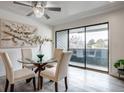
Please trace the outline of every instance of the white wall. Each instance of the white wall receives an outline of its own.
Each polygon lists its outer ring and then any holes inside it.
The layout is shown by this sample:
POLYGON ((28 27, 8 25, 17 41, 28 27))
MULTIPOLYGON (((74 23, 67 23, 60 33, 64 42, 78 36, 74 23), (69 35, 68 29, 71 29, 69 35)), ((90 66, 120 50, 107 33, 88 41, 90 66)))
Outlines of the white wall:
MULTIPOLYGON (((35 21, 34 19, 31 19, 25 16, 21 16, 16 14, 14 14, 10 12, 2 10, 0 10, 0 19, 4 19, 11 20, 13 21, 22 23, 36 26, 38 30, 37 34, 42 35, 40 36, 51 38, 52 40, 52 27, 49 26, 39 21, 35 21)), ((21 59, 21 48, 13 48, 9 49, 10 48, 6 49, 0 49, 0 51, 6 51, 10 54, 10 58, 11 58, 13 64, 14 70, 20 69, 22 67, 20 63, 17 62, 17 59, 21 59)), ((48 59, 51 58, 52 52, 52 45, 51 43, 47 43, 43 48, 44 51, 42 52, 45 54, 44 59, 48 59)), ((4 66, 1 59, 0 60, 0 76, 4 75, 5 73, 4 66)), ((32 52, 35 53, 39 50, 37 48, 33 48, 32 52)), ((34 55, 36 54, 32 54, 34 55)))
POLYGON ((98 23, 109 22, 109 72, 112 76, 113 75, 117 76, 118 75, 116 70, 113 66, 113 65, 118 59, 123 58, 124 58, 124 41, 123 43, 124 37, 124 9, 120 9, 109 13, 99 15, 86 18, 82 19, 67 23, 55 26, 54 29, 54 31, 60 30, 68 28, 76 27, 81 26, 89 25, 98 23))

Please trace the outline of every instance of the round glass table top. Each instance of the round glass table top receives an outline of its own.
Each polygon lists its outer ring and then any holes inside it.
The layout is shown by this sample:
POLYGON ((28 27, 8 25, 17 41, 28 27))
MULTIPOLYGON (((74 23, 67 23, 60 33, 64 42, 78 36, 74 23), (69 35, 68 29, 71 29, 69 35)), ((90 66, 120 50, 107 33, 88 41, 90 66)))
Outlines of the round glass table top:
POLYGON ((53 59, 45 61, 45 60, 40 61, 38 60, 39 61, 31 59, 27 58, 26 57, 24 61, 20 60, 16 60, 19 62, 25 64, 37 64, 50 63, 55 62, 57 61, 53 59))

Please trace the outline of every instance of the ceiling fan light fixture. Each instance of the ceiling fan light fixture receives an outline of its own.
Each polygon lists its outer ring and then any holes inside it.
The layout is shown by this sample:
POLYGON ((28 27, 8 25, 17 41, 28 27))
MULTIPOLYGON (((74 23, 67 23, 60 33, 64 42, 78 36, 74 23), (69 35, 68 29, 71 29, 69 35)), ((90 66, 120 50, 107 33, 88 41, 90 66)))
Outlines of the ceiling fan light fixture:
POLYGON ((49 11, 61 12, 61 8, 59 7, 50 7, 46 5, 48 5, 47 2, 49 1, 30 1, 30 4, 16 1, 13 1, 14 4, 16 4, 28 7, 32 8, 32 11, 27 14, 26 16, 30 16, 34 14, 37 18, 41 18, 43 15, 46 19, 50 19, 50 17, 46 12, 46 10, 49 11))
POLYGON ((34 13, 37 18, 41 18, 44 14, 44 8, 39 4, 38 4, 34 7, 33 8, 34 13))

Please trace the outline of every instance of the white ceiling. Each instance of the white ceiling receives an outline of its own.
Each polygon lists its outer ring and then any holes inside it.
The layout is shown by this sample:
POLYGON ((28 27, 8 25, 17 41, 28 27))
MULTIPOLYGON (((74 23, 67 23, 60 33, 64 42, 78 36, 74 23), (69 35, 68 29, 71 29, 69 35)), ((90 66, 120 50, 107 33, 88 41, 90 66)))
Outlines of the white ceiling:
MULTIPOLYGON (((123 6, 124 6, 124 2, 111 2, 113 3, 106 1, 49 1, 48 4, 48 6, 58 6, 62 8, 61 12, 46 11, 47 13, 47 14, 52 18, 48 20, 44 17, 40 18, 37 18, 34 16, 29 17, 32 18, 36 20, 41 21, 47 24, 52 25, 56 25, 64 23, 75 20, 90 16, 91 16, 102 13, 111 11, 119 8, 123 6)), ((31 8, 29 7, 22 6, 14 4, 12 3, 14 2, 8 1, 0 1, 0 9, 1 9, 12 12, 13 13, 14 13, 25 16, 27 14, 31 11, 31 8)))

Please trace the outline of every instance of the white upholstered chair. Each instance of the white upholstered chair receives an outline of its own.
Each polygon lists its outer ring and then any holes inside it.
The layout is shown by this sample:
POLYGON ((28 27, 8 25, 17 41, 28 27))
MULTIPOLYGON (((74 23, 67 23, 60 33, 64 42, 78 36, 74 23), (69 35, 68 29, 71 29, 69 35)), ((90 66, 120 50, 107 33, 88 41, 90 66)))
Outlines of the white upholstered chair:
POLYGON ((61 52, 64 50, 62 49, 55 48, 53 59, 57 60, 59 62, 60 61, 62 56, 61 52))
POLYGON ((55 61, 48 64, 47 65, 47 66, 54 67, 58 64, 56 63, 59 62, 61 60, 62 54, 63 49, 61 49, 55 48, 53 56, 54 57, 47 61, 55 61))
MULTIPOLYGON (((27 59, 25 58, 32 59, 32 49, 30 48, 23 48, 21 49, 22 53, 22 61, 25 61, 27 59)), ((23 69, 24 67, 27 68, 34 70, 32 69, 36 67, 32 64, 22 64, 23 69)))
POLYGON ((58 83, 56 83, 60 80, 65 79, 65 83, 66 91, 68 89, 67 82, 67 76, 68 70, 68 66, 72 52, 70 51, 66 51, 68 52, 62 52, 62 56, 61 54, 62 58, 61 60, 57 62, 57 66, 52 68, 47 68, 43 71, 42 71, 40 75, 41 75, 41 87, 42 89, 43 78, 46 78, 51 80, 55 82, 55 90, 57 93, 58 89, 58 83))
POLYGON ((4 64, 6 72, 6 79, 5 92, 7 91, 9 85, 10 83, 10 91, 14 91, 14 84, 18 81, 19 81, 31 78, 33 79, 34 90, 36 90, 35 81, 35 76, 34 72, 26 68, 25 68, 15 71, 13 69, 12 63, 9 56, 7 52, 1 52, 0 55, 4 64))

